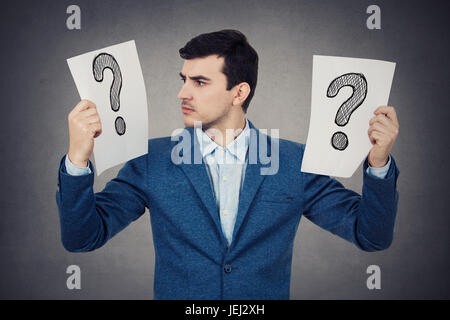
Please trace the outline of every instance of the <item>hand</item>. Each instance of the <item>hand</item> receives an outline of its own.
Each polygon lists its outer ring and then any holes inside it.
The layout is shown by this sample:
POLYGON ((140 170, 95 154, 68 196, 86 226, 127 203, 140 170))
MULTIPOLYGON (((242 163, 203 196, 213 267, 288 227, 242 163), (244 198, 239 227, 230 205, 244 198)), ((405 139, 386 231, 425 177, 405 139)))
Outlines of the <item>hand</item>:
POLYGON ((68 121, 70 141, 70 145, 68 155, 71 162, 76 165, 82 167, 87 167, 89 159, 93 151, 94 143, 94 138, 98 137, 102 132, 101 120, 97 112, 96 105, 92 102, 88 100, 81 100, 68 115, 68 121))
POLYGON ((368 159, 370 166, 375 167, 382 167, 386 165, 388 161, 390 152, 399 132, 399 125, 396 113, 394 107, 390 106, 379 106, 374 112, 375 116, 370 120, 369 124, 370 126, 368 132, 369 138, 373 146, 369 152, 368 159))

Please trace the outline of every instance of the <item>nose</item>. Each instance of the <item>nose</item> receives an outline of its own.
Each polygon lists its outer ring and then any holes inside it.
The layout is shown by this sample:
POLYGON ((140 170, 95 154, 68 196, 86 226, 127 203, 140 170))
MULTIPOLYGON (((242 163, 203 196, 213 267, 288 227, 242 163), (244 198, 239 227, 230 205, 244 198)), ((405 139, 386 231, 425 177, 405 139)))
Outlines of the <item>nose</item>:
POLYGON ((180 90, 178 94, 178 98, 181 100, 190 100, 192 99, 192 95, 188 92, 188 87, 187 89, 186 83, 184 83, 180 90))

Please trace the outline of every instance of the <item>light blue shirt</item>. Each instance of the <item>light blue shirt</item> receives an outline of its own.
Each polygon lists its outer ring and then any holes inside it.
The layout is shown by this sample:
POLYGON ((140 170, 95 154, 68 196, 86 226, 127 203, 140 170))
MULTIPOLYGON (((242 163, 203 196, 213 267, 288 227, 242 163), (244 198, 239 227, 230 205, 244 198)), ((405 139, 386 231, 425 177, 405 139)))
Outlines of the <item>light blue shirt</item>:
MULTIPOLYGON (((247 161, 247 152, 249 143, 250 131, 248 120, 246 119, 245 129, 232 141, 224 147, 217 144, 203 131, 199 128, 195 128, 195 134, 200 147, 200 150, 205 162, 212 187, 214 191, 215 199, 219 214, 223 233, 229 245, 231 244, 233 231, 236 219, 239 201, 239 197, 242 189, 247 161)), ((71 162, 68 156, 65 157, 65 164, 67 173, 71 175, 83 175, 92 173, 89 167, 78 167, 71 162)), ((367 167, 367 173, 378 178, 383 179, 386 175, 389 169, 391 161, 390 155, 388 162, 384 167, 379 168, 367 167)))
POLYGON ((250 131, 248 120, 246 118, 244 130, 232 141, 223 147, 214 142, 202 129, 198 128, 195 129, 196 138, 199 143, 200 151, 207 165, 207 169, 214 192, 216 203, 219 213, 223 233, 229 245, 231 244, 233 231, 237 215, 240 193, 242 189, 246 166, 246 157, 249 143, 250 131))

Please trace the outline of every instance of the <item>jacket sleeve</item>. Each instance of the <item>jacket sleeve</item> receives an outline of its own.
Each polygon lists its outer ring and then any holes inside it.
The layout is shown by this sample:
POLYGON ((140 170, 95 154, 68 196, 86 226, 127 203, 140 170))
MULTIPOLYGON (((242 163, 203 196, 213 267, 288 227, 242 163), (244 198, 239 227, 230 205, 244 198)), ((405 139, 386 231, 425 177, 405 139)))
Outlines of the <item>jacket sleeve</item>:
POLYGON ((387 249, 392 242, 398 201, 397 180, 399 171, 392 156, 388 173, 383 180, 367 173, 368 159, 366 158, 363 165, 363 180, 362 195, 348 189, 335 179, 327 176, 307 173, 303 173, 304 210, 303 214, 314 223, 336 235, 353 243, 359 248, 365 251, 373 251, 387 249))
POLYGON ((89 160, 90 174, 79 176, 73 176, 67 173, 65 167, 65 155, 60 162, 58 176, 58 189, 56 193, 56 200, 59 212, 61 231, 61 238, 63 245, 67 250, 72 252, 91 251, 102 246, 112 237, 142 215, 148 206, 146 192, 147 188, 147 156, 143 155, 126 163, 115 178, 108 182, 102 191, 94 194, 93 190, 94 178, 94 168, 89 160))

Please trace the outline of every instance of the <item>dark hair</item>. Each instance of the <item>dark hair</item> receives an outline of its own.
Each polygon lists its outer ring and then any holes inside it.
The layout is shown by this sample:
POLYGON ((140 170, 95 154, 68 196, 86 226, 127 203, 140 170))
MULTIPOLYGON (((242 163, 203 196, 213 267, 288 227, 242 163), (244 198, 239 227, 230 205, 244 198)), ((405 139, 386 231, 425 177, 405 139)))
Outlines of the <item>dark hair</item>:
POLYGON ((224 58, 224 65, 222 71, 225 75, 227 79, 227 91, 242 82, 247 82, 250 87, 250 92, 242 107, 246 114, 250 102, 254 94, 257 82, 258 66, 258 56, 256 51, 249 44, 245 35, 236 30, 222 30, 215 32, 202 34, 192 39, 182 48, 179 51, 181 58, 186 59, 202 58, 211 55, 217 55, 224 58))

